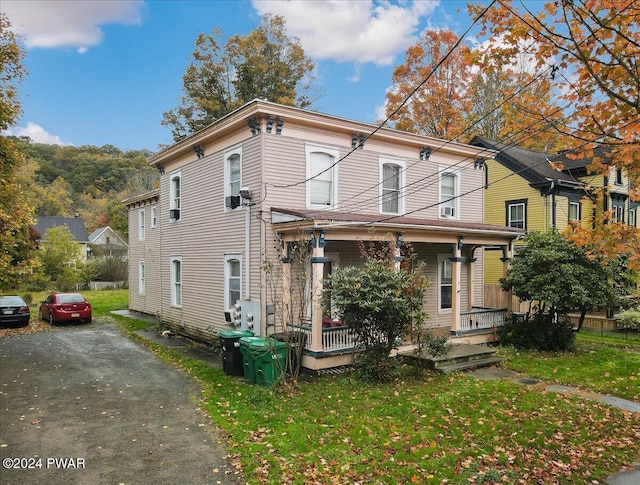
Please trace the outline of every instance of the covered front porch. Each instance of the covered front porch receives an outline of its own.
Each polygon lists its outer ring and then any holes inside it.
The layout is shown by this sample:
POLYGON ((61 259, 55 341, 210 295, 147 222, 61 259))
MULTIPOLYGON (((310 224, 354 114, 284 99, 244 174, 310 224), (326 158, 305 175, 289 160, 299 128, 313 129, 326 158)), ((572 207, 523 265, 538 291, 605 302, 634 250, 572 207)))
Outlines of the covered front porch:
MULTIPOLYGON (((427 220, 397 217, 382 223, 377 216, 321 211, 272 209, 272 224, 281 241, 283 323, 289 331, 301 332, 306 336, 302 364, 307 369, 318 370, 350 364, 357 349, 352 331, 327 310, 328 303, 323 292, 323 281, 328 273, 327 268, 362 264, 356 248, 358 241, 392 241, 398 249, 403 243, 411 243, 419 259, 426 262, 432 284, 431 292, 425 299, 425 308, 430 316, 425 325, 435 334, 444 335, 462 343, 478 343, 496 340, 496 329, 501 326, 509 308, 484 308, 483 303, 482 280, 482 248, 488 246, 501 248, 503 252, 503 272, 507 269, 512 249, 512 243, 523 231, 511 228, 450 220, 427 220), (310 302, 306 318, 293 318, 293 307, 296 303, 291 299, 292 258, 290 248, 300 244, 301 238, 310 244, 308 297, 310 302)), ((412 342, 401 342, 399 348, 404 351, 412 347, 412 342)), ((403 263, 398 251, 397 268, 403 263)))

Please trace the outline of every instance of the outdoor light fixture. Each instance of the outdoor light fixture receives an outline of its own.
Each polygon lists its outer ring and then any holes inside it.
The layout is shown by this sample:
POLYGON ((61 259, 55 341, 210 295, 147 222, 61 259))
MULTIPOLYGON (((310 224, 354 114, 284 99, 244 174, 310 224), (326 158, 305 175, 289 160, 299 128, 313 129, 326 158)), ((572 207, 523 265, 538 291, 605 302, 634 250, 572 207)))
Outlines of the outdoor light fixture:
POLYGON ((198 159, 204 157, 204 151, 200 144, 195 144, 194 146, 193 144, 193 149, 196 154, 198 159))
POLYGON ((252 196, 251 191, 248 187, 243 187, 239 190, 239 194, 241 198, 247 200, 251 200, 252 196))
POLYGON ((429 147, 423 146, 420 152, 420 160, 428 160, 433 150, 429 147))

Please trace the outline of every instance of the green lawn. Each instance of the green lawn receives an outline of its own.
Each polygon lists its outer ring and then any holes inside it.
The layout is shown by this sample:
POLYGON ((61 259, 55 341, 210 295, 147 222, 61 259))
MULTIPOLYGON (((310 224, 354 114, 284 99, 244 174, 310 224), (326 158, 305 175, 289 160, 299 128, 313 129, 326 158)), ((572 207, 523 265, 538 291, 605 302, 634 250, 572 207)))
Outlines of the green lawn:
MULTIPOLYGON (((549 483, 584 484, 602 482, 603 478, 636 461, 640 455, 640 416, 577 396, 558 394, 504 380, 478 380, 464 373, 444 375, 404 368, 403 377, 392 384, 376 386, 362 384, 348 375, 315 378, 272 388, 252 386, 217 369, 156 344, 144 341, 155 353, 199 379, 203 389, 201 405, 224 434, 231 459, 241 471, 245 483, 439 483, 549 483)), ((639 401, 640 343, 579 335, 576 352, 551 355, 502 349, 503 366, 528 376, 639 401)), ((126 289, 117 291, 83 292, 94 305, 96 315, 126 307, 126 289)), ((148 324, 115 317, 132 338, 143 340, 130 331, 148 324)))

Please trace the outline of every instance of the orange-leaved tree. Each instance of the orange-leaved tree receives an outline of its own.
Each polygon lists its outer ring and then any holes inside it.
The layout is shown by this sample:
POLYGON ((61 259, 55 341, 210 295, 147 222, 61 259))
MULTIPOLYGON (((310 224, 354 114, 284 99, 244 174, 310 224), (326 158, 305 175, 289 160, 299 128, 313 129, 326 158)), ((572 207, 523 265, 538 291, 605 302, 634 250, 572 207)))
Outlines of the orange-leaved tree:
MULTIPOLYGON (((607 174, 614 168, 625 170, 629 177, 629 194, 632 200, 640 199, 640 61, 640 7, 636 0, 582 0, 548 1, 537 11, 528 10, 526 4, 520 3, 516 6, 511 0, 500 0, 480 18, 482 28, 477 37, 496 39, 484 53, 484 61, 499 66, 509 66, 526 50, 539 72, 550 71, 550 83, 563 110, 563 117, 552 121, 554 129, 570 139, 576 158, 592 157, 591 172, 607 174), (607 147, 613 156, 607 160, 594 155, 594 147, 607 147)), ((575 242, 606 254, 611 251, 624 255, 636 268, 640 259, 640 248, 636 229, 625 226, 605 212, 593 230, 578 229, 570 234, 575 242), (621 247, 621 237, 625 238, 621 247)), ((469 5, 470 14, 477 16, 486 8, 481 5, 469 5)), ((539 105, 532 103, 529 108, 534 112, 539 105)), ((541 112, 538 117, 543 120, 546 116, 541 112)))

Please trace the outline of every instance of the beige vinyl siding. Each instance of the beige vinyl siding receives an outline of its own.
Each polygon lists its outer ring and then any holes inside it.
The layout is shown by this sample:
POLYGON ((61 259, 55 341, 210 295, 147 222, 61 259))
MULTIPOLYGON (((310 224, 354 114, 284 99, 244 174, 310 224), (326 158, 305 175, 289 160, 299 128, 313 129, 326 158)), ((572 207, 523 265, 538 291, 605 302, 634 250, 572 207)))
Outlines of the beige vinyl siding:
POLYGON ((129 208, 130 245, 129 250, 129 308, 135 311, 155 315, 159 314, 161 309, 160 302, 161 262, 159 249, 160 245, 160 227, 151 227, 151 207, 157 207, 159 213, 159 204, 145 202, 129 208), (145 212, 145 240, 138 241, 138 223, 139 212, 142 208, 145 212), (139 290, 139 261, 145 261, 145 289, 142 295, 139 290))
MULTIPOLYGON (((164 278, 162 292, 162 321, 179 330, 184 330, 193 335, 210 340, 221 330, 230 328, 224 321, 225 254, 242 254, 241 273, 242 298, 246 298, 245 275, 247 260, 245 253, 245 225, 246 209, 242 207, 227 211, 224 206, 224 151, 208 155, 180 167, 182 200, 180 221, 169 221, 168 209, 161 214, 163 227, 162 261, 167 275, 169 274, 171 256, 182 257, 182 307, 171 307, 171 282, 169 276, 164 278)), ((242 143, 242 185, 252 189, 252 200, 259 201, 262 196, 261 191, 259 157, 260 137, 252 137, 242 143)), ((253 215, 250 219, 251 253, 251 296, 255 299, 260 299, 260 266, 261 222, 253 215)), ((168 200, 169 194, 168 182, 172 172, 168 172, 161 179, 161 198, 168 200)), ((258 214, 257 208, 252 208, 252 214, 258 214)))

